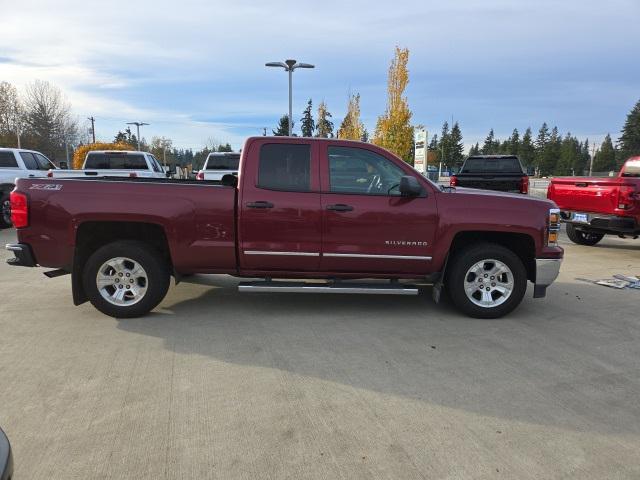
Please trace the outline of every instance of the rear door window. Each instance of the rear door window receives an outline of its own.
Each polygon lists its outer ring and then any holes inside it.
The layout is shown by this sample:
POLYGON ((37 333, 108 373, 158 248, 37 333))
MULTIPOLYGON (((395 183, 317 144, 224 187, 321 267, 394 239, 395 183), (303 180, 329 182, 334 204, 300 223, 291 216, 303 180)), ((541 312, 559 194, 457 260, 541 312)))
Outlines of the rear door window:
POLYGON ((94 153, 96 154, 89 154, 85 165, 85 169, 102 169, 125 170, 147 170, 147 164, 143 154, 134 154, 130 155, 126 154, 94 153))
POLYGON ((235 155, 211 155, 208 160, 207 165, 207 170, 224 170, 237 171, 239 166, 240 157, 239 153, 235 155))
POLYGON ((0 168, 18 168, 18 164, 13 152, 9 151, 2 151, 0 154, 0 168))
POLYGON ((522 174, 523 170, 517 157, 506 157, 504 158, 468 158, 464 164, 461 173, 507 173, 522 174))
POLYGON ((260 152, 258 172, 258 187, 273 190, 305 192, 310 191, 311 179, 311 150, 310 145, 298 144, 266 144, 261 147, 260 152))
POLYGON ((31 152, 20 152, 20 155, 24 163, 27 170, 38 170, 38 164, 35 158, 31 152))

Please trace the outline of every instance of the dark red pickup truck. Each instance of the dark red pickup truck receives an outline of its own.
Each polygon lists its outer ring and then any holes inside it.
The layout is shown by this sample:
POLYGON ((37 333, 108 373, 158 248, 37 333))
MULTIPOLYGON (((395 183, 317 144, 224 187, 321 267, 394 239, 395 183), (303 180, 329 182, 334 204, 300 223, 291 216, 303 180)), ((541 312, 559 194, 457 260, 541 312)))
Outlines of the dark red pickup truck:
POLYGON ((552 179, 546 196, 555 202, 561 210, 561 220, 567 224, 567 235, 575 243, 583 245, 595 245, 607 234, 636 238, 640 235, 640 155, 627 160, 616 177, 562 177, 552 179))
POLYGON ((178 282, 182 276, 195 273, 227 274, 262 280, 239 283, 240 291, 418 294, 418 287, 405 280, 434 284, 434 298, 439 299, 443 286, 458 309, 474 317, 493 318, 507 314, 522 301, 528 280, 535 284, 534 297, 541 297, 557 276, 564 251, 556 245, 560 219, 554 203, 510 194, 437 186, 389 152, 367 143, 309 138, 249 137, 243 148, 238 177, 227 176, 220 182, 130 178, 20 179, 11 195, 12 219, 18 231, 19 244, 6 245, 16 256, 8 261, 15 265, 50 267, 49 277, 71 272, 74 304, 88 300, 104 314, 119 317, 141 316, 153 309, 165 296, 172 275, 178 282))

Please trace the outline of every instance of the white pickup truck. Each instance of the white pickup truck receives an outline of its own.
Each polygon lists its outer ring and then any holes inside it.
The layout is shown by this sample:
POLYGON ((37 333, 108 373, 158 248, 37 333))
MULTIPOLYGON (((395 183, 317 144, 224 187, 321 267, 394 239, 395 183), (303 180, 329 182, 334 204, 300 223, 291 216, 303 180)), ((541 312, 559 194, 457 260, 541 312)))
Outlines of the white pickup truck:
POLYGON ((55 165, 45 156, 39 152, 24 149, 6 148, 0 148, 0 228, 6 228, 11 227, 9 198, 9 194, 14 187, 16 178, 31 178, 46 177, 49 171, 53 171, 57 169, 55 165))
POLYGON ((203 166, 203 169, 199 171, 195 178, 198 180, 211 180, 220 181, 224 175, 231 174, 237 176, 240 158, 240 153, 236 152, 211 152, 207 157, 203 166))
POLYGON ((50 170, 48 176, 55 178, 94 177, 134 177, 157 178, 165 178, 169 176, 169 172, 165 172, 155 157, 151 154, 147 152, 135 151, 116 151, 96 150, 88 152, 81 170, 73 169, 60 169, 50 170))

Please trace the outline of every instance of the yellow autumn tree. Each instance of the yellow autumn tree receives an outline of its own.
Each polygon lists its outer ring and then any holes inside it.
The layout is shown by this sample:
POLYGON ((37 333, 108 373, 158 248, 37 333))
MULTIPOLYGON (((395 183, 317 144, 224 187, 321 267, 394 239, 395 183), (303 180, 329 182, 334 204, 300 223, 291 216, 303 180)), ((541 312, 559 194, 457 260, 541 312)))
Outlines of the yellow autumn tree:
POLYGON ((356 140, 361 140, 365 130, 360 118, 360 93, 349 96, 349 99, 347 113, 340 126, 337 133, 337 137, 341 139, 356 140))
POLYGON ((83 165, 86 156, 89 151, 102 150, 132 150, 134 149, 130 144, 121 142, 117 143, 105 143, 97 142, 79 146, 74 152, 73 157, 73 169, 81 169, 83 165))
POLYGON ((394 58, 389 68, 388 79, 388 98, 386 112, 378 118, 374 135, 373 143, 394 153, 410 164, 412 160, 413 138, 413 128, 410 123, 412 115, 406 98, 403 94, 409 81, 409 76, 407 66, 409 55, 409 49, 396 47, 394 58))

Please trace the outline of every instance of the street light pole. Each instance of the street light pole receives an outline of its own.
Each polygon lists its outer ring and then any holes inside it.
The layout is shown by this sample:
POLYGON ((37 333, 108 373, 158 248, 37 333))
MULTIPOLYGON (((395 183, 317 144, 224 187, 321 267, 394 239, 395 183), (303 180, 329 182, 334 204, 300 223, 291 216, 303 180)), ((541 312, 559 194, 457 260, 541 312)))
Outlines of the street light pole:
POLYGON ((292 114, 292 76, 293 72, 298 68, 315 68, 315 66, 311 64, 299 62, 293 59, 289 59, 284 62, 269 62, 264 65, 270 67, 280 67, 285 69, 288 73, 289 97, 288 126, 288 135, 292 137, 292 127, 293 123, 292 114))
POLYGON ((140 127, 143 126, 150 125, 150 124, 142 122, 127 122, 127 125, 135 125, 137 129, 137 143, 138 151, 140 151, 140 127))

